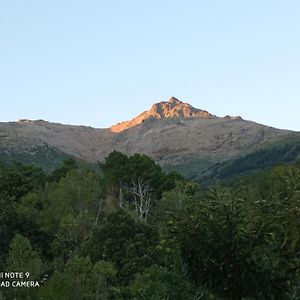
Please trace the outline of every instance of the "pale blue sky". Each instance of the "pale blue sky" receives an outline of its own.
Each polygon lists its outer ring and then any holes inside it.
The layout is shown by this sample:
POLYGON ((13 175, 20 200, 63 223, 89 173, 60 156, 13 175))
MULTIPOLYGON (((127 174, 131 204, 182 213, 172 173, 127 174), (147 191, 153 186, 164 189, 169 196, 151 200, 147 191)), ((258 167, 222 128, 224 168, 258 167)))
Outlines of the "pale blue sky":
POLYGON ((300 130, 300 0, 235 0, 196 1, 156 0, 147 1, 137 0, 83 0, 79 1, 73 0, 0 0, 0 121, 15 120, 21 118, 42 119, 64 123, 91 125, 95 127, 107 127, 119 121, 126 120, 147 109, 154 103, 174 96, 195 106, 221 116, 228 114, 241 115, 245 118, 281 128, 300 130))

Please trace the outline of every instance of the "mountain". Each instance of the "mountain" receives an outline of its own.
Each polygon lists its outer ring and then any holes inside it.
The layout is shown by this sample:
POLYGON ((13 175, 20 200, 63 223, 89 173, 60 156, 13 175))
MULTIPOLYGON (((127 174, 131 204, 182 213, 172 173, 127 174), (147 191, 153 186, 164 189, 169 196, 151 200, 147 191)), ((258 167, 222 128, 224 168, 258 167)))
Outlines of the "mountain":
MULTIPOLYGON (((131 121, 126 121, 118 124, 111 127, 111 132, 121 132, 141 124, 149 119, 154 120, 159 120, 169 118, 174 118, 189 119, 193 118, 204 119, 214 119, 218 118, 205 110, 195 108, 189 104, 181 101, 174 97, 173 97, 167 102, 164 101, 159 103, 154 104, 150 110, 142 113, 131 121)), ((236 117, 226 116, 225 119, 242 120, 240 116, 236 117)))
POLYGON ((80 160, 92 163, 103 160, 109 153, 115 150, 131 155, 135 153, 142 153, 151 157, 165 168, 172 169, 177 169, 187 174, 186 168, 196 168, 196 176, 217 164, 227 162, 256 151, 270 147, 284 139, 288 139, 293 136, 299 137, 299 133, 286 130, 282 130, 245 120, 240 117, 218 117, 204 110, 195 108, 189 104, 172 97, 169 101, 165 101, 154 104, 150 110, 144 112, 132 120, 120 123, 105 129, 97 129, 92 127, 67 125, 52 123, 41 120, 20 120, 16 122, 0 123, 0 159, 8 161, 16 160, 36 163, 42 166, 46 161, 48 169, 55 166, 68 155, 72 156, 80 160))
POLYGON ((154 119, 158 120, 168 118, 182 118, 186 119, 191 118, 202 118, 209 119, 215 118, 217 117, 204 110, 194 108, 190 105, 179 100, 173 97, 167 102, 162 102, 154 104, 150 110, 142 113, 131 121, 126 121, 110 127, 113 132, 121 132, 125 130, 129 129, 138 125, 149 119, 154 119))

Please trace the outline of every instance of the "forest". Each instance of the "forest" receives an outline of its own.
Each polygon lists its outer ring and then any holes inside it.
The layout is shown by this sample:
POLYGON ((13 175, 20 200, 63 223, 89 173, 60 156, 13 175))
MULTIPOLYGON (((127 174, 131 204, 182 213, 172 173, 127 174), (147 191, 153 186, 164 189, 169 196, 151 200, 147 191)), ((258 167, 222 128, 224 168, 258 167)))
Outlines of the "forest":
MULTIPOLYGON (((229 182, 207 183, 189 181, 177 172, 167 173, 149 157, 137 154, 130 156, 114 151, 95 168, 80 165, 71 158, 64 161, 63 165, 49 174, 37 166, 14 163, 0 165, 0 272, 26 272, 30 275, 28 280, 39 283, 39 287, 0 287, 0 299, 15 299, 78 300, 90 299, 175 300, 204 300, 208 299, 249 300, 255 299, 268 300, 300 299, 300 161, 288 164, 284 163, 263 171, 237 177, 229 182)), ((0 277, 0 282, 6 280, 0 277)))

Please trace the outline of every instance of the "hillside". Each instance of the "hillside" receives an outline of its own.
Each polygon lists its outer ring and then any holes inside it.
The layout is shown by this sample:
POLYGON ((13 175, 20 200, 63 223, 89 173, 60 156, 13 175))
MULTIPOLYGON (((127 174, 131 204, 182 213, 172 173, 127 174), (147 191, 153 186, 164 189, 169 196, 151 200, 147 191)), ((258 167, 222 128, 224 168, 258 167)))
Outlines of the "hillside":
POLYGON ((165 101, 154 104, 150 110, 142 113, 132 120, 116 124, 110 128, 100 129, 84 126, 77 126, 52 123, 41 120, 20 120, 16 122, 0 123, 0 156, 4 159, 31 162, 42 161, 39 157, 42 153, 50 162, 61 161, 65 155, 70 155, 78 159, 93 163, 103 160, 111 152, 115 150, 131 155, 135 153, 142 153, 151 157, 162 166, 175 166, 188 165, 194 161, 198 162, 199 172, 218 163, 237 158, 248 153, 255 151, 289 136, 294 133, 286 130, 282 130, 245 120, 240 117, 233 117, 229 116, 219 117, 204 110, 196 108, 173 97, 169 101, 165 101))

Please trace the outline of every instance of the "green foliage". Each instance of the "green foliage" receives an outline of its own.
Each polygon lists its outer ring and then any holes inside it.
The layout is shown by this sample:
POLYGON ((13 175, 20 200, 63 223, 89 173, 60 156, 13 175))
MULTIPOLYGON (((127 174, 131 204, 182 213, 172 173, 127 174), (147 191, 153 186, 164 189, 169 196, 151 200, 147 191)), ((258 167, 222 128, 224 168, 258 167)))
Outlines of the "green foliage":
POLYGON ((111 263, 103 261, 99 261, 93 264, 89 257, 81 257, 75 256, 67 262, 62 271, 55 271, 47 283, 40 292, 42 299, 52 300, 85 299, 106 300, 111 298, 114 292, 113 285, 112 285, 116 275, 114 267, 111 263))
POLYGON ((216 160, 208 157, 203 157, 201 158, 197 157, 193 157, 181 163, 174 165, 165 164, 162 168, 168 172, 170 171, 172 172, 173 171, 177 172, 181 174, 186 178, 190 180, 197 180, 202 179, 203 175, 201 174, 206 174, 207 171, 214 166, 217 162, 216 160))
POLYGON ((159 239, 157 231, 152 227, 135 221, 129 214, 122 210, 117 211, 117 212, 110 214, 94 232, 86 251, 91 257, 95 261, 103 259, 113 262, 118 271, 118 278, 121 283, 128 283, 136 273, 140 272, 145 268, 152 265, 156 260, 156 251, 155 249, 159 239))
MULTIPOLYGON (((6 266, 5 268, 6 272, 27 272, 31 275, 27 279, 24 277, 23 281, 29 280, 34 282, 40 280, 43 270, 43 263, 37 252, 33 249, 31 244, 29 240, 21 235, 17 234, 13 239, 10 244, 10 248, 8 257, 6 261, 6 266)), ((31 299, 36 293, 36 291, 30 291, 27 287, 19 288, 14 288, 12 287, 6 290, 5 291, 5 295, 9 298, 7 299, 14 297, 14 299, 31 299)))
POLYGON ((78 166, 76 162, 73 158, 70 158, 63 161, 63 166, 59 168, 54 170, 51 175, 47 178, 49 182, 58 182, 70 172, 70 171, 78 169, 78 166))
POLYGON ((28 239, 18 234, 17 234, 11 242, 10 247, 9 254, 6 265, 6 270, 11 272, 14 271, 23 270, 30 273, 30 279, 35 280, 42 274, 43 264, 36 251, 34 251, 30 242, 28 239))
POLYGON ((285 188, 288 192, 281 191, 275 194, 269 199, 262 199, 251 202, 246 191, 235 189, 216 189, 211 191, 210 195, 198 201, 188 218, 183 215, 174 219, 170 234, 177 240, 181 250, 183 261, 187 263, 188 271, 192 280, 201 286, 205 286, 223 299, 240 299, 244 297, 252 299, 288 299, 288 292, 292 293, 291 286, 296 286, 297 274, 300 265, 296 254, 299 244, 300 223, 297 216, 300 205, 298 196, 300 177, 289 173, 294 180, 287 179, 290 183, 286 182, 285 188))
POLYGON ((65 161, 64 165, 47 177, 40 168, 18 164, 10 165, 0 164, 0 264, 1 270, 29 271, 34 279, 43 280, 42 288, 36 289, 1 290, 0 298, 9 299, 184 299, 200 300, 207 299, 253 300, 258 299, 299 299, 300 289, 300 163, 278 166, 270 170, 238 178, 221 186, 206 187, 186 180, 176 173, 165 174, 152 159, 142 155, 127 156, 114 151, 101 166, 102 174, 79 167, 73 160, 65 161), (151 218, 147 224, 140 222, 136 210, 132 188, 133 182, 138 183, 140 178, 151 191, 151 218), (125 206, 120 205, 121 196, 124 196, 125 206), (49 280, 43 281, 45 275, 49 280))
POLYGON ((38 237, 39 236, 37 228, 26 219, 28 218, 23 218, 17 215, 16 211, 17 207, 23 196, 30 192, 43 190, 46 175, 40 168, 32 166, 26 166, 16 162, 15 164, 3 166, 0 171, 0 250, 1 248, 0 257, 0 267, 8 250, 8 243, 18 232, 24 235, 34 236, 38 237), (25 234, 25 229, 29 229, 29 234, 25 234))
POLYGON ((111 189, 117 192, 120 186, 128 187, 139 178, 142 178, 145 183, 149 184, 152 188, 157 199, 160 198, 164 191, 172 189, 175 185, 175 181, 183 178, 177 172, 173 172, 167 175, 162 171, 161 167, 154 162, 151 158, 145 155, 136 154, 129 157, 126 155, 116 151, 114 151, 105 159, 104 163, 100 163, 100 167, 103 172, 105 182, 107 190, 111 189))
POLYGON ((56 168, 58 168, 62 161, 70 157, 70 156, 65 153, 61 152, 61 151, 46 144, 42 146, 34 146, 28 151, 15 151, 11 149, 8 150, 0 147, 0 160, 7 163, 11 164, 12 163, 17 162, 28 165, 34 165, 39 167, 43 169, 47 173, 52 171, 56 168))
POLYGON ((29 166, 18 163, 13 164, 5 167, 0 171, 0 192, 2 197, 6 197, 10 201, 17 201, 29 192, 42 189, 45 183, 46 176, 44 172, 40 168, 30 165, 29 166))
POLYGON ((177 300, 193 299, 193 296, 201 295, 201 293, 203 297, 204 292, 200 293, 195 290, 188 281, 183 278, 179 275, 165 268, 155 265, 154 265, 146 269, 143 273, 138 275, 132 283, 129 288, 130 294, 130 299, 135 300, 166 300, 179 299, 177 300))
POLYGON ((300 139, 291 137, 291 140, 285 141, 281 143, 277 143, 268 147, 256 151, 237 158, 232 160, 217 164, 207 170, 206 178, 203 178, 203 180, 208 181, 222 180, 253 172, 259 170, 265 170, 277 165, 289 163, 294 162, 299 158, 300 152, 300 139))
POLYGON ((53 183, 47 184, 44 191, 40 193, 30 193, 24 198, 18 209, 18 213, 23 216, 25 215, 39 225, 42 231, 45 232, 53 237, 52 249, 56 255, 69 256, 73 252, 78 250, 81 244, 91 233, 95 225, 98 211, 102 201, 102 188, 100 178, 94 172, 86 170, 75 171, 66 173, 66 177, 62 178, 59 183, 53 183))
MULTIPOLYGON (((214 290, 222 297, 230 299, 241 299, 242 296, 251 296, 260 297, 260 299, 271 299, 269 294, 264 295, 263 292, 266 287, 266 280, 274 276, 274 274, 270 274, 269 270, 257 270, 251 260, 252 253, 255 249, 254 238, 247 230, 246 225, 243 221, 245 217, 243 209, 243 204, 231 196, 214 194, 214 198, 200 204, 201 206, 198 211, 191 215, 189 220, 184 220, 178 224, 179 228, 178 238, 181 245, 182 254, 188 265, 190 274, 192 279, 202 285, 206 285, 208 289, 214 290), (249 249, 249 245, 253 245, 253 249, 249 249)), ((271 285, 272 290, 277 293, 285 288, 283 280, 282 286, 271 285)))
POLYGON ((154 218, 154 211, 157 207, 159 200, 162 196, 163 192, 170 190, 175 187, 177 180, 185 180, 182 176, 175 172, 173 172, 166 174, 162 171, 161 167, 155 163, 152 159, 144 155, 136 154, 129 157, 119 152, 114 151, 105 159, 104 163, 100 164, 103 175, 105 190, 107 197, 106 201, 107 207, 121 208, 125 208, 137 219, 145 223, 150 219, 151 223, 154 218))

